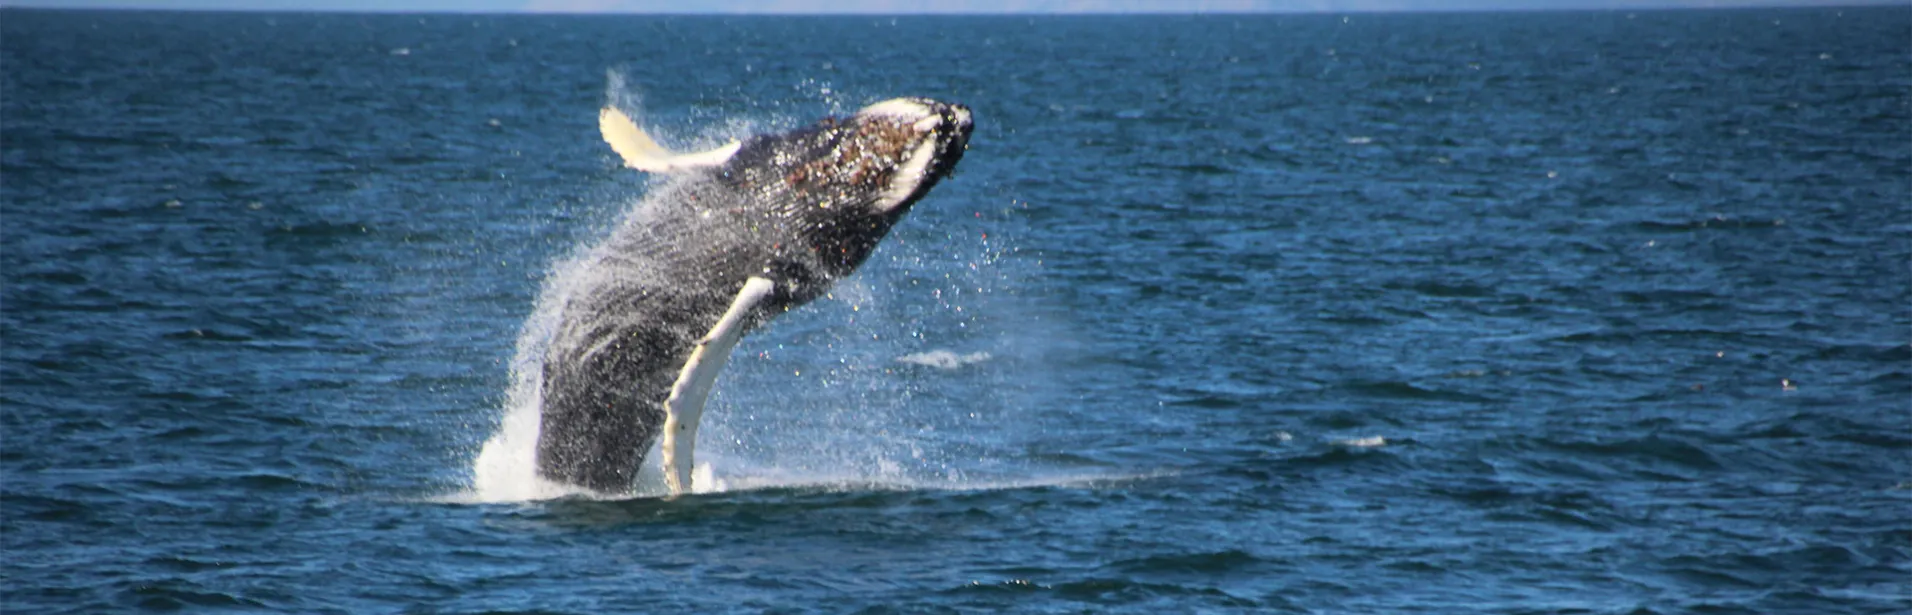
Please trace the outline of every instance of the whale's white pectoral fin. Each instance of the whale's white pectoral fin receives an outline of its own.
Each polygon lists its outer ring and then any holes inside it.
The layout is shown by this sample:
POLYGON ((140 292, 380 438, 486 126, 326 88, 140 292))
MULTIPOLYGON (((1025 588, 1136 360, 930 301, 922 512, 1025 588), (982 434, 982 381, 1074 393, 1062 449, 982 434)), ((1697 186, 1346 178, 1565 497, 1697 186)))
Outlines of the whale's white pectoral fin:
POLYGON ((734 140, 723 146, 708 151, 679 154, 662 147, 627 115, 614 107, 606 106, 600 112, 600 130, 603 138, 623 159, 626 167, 647 172, 665 173, 724 164, 740 148, 741 143, 734 140))
POLYGON ((701 340, 680 372, 665 403, 666 419, 663 429, 660 451, 663 458, 665 479, 672 495, 680 495, 690 491, 696 433, 704 406, 713 385, 735 345, 743 335, 745 318, 749 311, 769 297, 774 289, 774 283, 762 277, 750 277, 717 323, 701 340))

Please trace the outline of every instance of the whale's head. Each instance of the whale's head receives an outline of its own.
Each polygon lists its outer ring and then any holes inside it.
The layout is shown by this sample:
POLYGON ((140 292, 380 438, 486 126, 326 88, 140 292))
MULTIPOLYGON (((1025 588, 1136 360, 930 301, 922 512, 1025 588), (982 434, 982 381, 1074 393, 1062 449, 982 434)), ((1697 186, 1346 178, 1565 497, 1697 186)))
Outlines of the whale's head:
POLYGON ((869 105, 848 118, 828 118, 811 126, 788 133, 763 137, 762 144, 746 144, 736 159, 750 168, 762 168, 781 177, 760 177, 762 188, 787 190, 802 210, 837 211, 825 217, 874 216, 895 220, 943 178, 950 175, 965 152, 973 126, 968 107, 921 98, 896 98, 869 105), (770 157, 769 165, 756 164, 751 153, 770 157))
POLYGON ((837 147, 838 156, 834 163, 826 158, 810 166, 828 168, 842 175, 848 191, 871 190, 875 197, 866 205, 876 212, 888 215, 900 214, 929 191, 941 179, 951 174, 965 152, 973 126, 969 109, 959 104, 944 103, 922 98, 897 98, 866 106, 845 122, 849 132, 837 147))
POLYGON ((920 98, 898 98, 872 104, 845 118, 829 118, 793 131, 748 139, 715 173, 722 181, 755 196, 751 202, 776 204, 774 215, 813 253, 821 257, 820 265, 832 276, 847 274, 863 261, 896 222, 943 178, 950 176, 966 150, 973 126, 968 107, 920 98))

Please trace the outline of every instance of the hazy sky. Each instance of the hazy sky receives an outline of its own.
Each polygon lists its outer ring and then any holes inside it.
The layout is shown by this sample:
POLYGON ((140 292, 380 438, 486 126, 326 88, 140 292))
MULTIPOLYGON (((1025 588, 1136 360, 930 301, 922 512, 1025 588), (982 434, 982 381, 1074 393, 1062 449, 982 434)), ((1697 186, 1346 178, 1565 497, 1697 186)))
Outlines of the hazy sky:
POLYGON ((1686 8, 1771 6, 1898 5, 1912 4, 1912 0, 0 0, 0 6, 217 10, 269 10, 469 12, 668 13, 870 13, 893 14, 930 13, 1237 12, 1357 12, 1390 11, 1686 8))

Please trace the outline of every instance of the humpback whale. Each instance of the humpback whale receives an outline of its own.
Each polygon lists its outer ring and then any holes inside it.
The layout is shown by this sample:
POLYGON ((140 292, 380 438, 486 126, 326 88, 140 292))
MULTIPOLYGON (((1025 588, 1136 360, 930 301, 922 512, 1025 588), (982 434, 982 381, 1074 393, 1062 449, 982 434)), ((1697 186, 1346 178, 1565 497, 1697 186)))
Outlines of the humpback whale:
POLYGON ((543 479, 609 493, 630 492, 646 451, 657 442, 670 494, 688 493, 697 426, 711 386, 740 337, 780 314, 814 299, 857 268, 912 205, 952 171, 966 150, 973 123, 968 107, 921 98, 899 98, 872 104, 845 118, 831 118, 787 132, 755 136, 704 152, 675 153, 661 146, 613 105, 600 110, 601 135, 630 169, 667 175, 644 214, 625 221, 590 258, 588 282, 565 297, 558 326, 544 356, 536 470, 543 479))

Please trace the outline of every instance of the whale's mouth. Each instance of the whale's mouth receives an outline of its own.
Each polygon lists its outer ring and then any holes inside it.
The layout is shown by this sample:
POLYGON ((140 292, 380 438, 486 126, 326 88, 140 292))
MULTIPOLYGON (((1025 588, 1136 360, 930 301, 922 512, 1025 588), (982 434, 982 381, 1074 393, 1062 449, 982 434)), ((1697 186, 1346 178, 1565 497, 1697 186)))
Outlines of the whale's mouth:
POLYGON ((970 110, 966 106, 918 98, 895 98, 870 105, 857 112, 855 119, 867 134, 873 134, 887 146, 879 149, 895 152, 892 170, 888 175, 888 181, 872 204, 875 209, 885 214, 896 212, 921 198, 937 181, 951 173, 965 151, 973 127, 970 110))

